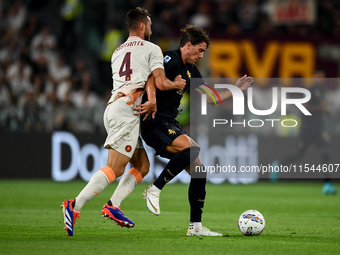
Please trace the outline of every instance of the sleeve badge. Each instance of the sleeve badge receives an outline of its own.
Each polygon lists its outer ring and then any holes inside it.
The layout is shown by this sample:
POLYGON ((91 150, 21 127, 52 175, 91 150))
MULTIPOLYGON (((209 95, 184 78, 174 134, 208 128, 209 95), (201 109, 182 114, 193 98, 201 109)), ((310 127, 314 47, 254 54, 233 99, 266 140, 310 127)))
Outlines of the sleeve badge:
POLYGON ((164 57, 164 63, 168 63, 171 59, 171 57, 167 55, 164 57))

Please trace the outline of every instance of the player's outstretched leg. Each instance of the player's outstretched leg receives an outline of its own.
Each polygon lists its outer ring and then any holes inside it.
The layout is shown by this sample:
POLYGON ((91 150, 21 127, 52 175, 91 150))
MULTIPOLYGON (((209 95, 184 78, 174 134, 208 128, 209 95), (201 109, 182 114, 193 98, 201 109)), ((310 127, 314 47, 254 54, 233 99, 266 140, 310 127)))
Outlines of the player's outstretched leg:
POLYGON ((200 148, 196 146, 192 146, 187 148, 186 148, 181 151, 171 158, 169 162, 158 177, 153 184, 146 188, 143 193, 143 196, 146 200, 147 207, 153 214, 158 215, 160 214, 159 201, 159 196, 161 191, 164 186, 181 172, 185 168, 191 164, 198 156, 200 148))
POLYGON ((74 226, 76 219, 80 217, 80 213, 79 212, 75 212, 74 209, 73 210, 75 200, 74 199, 72 200, 65 200, 61 206, 63 207, 64 222, 66 231, 69 236, 73 236, 74 230, 74 226))
POLYGON ((134 222, 124 215, 120 208, 121 203, 134 189, 142 180, 144 176, 146 176, 149 171, 150 164, 146 153, 143 148, 137 148, 134 153, 130 161, 130 163, 135 167, 131 168, 127 173, 126 172, 120 180, 118 185, 109 201, 103 208, 102 212, 103 216, 107 217, 111 219, 121 226, 130 228, 135 226, 134 222))
MULTIPOLYGON (((207 179, 206 172, 195 172, 191 171, 190 176, 191 174, 191 179, 188 192, 188 196, 190 205, 190 222, 189 227, 187 231, 187 236, 222 236, 221 233, 211 231, 205 227, 201 223, 206 193, 206 181, 207 179)), ((202 164, 201 166, 203 169, 204 167, 202 164)))
POLYGON ((140 172, 132 167, 126 174, 124 174, 110 200, 103 207, 102 212, 101 210, 102 216, 112 220, 122 227, 130 228, 135 226, 134 222, 126 216, 120 208, 120 203, 132 192, 135 187, 143 178, 140 172))
POLYGON ((110 200, 109 202, 104 205, 101 211, 102 215, 102 217, 105 217, 112 220, 122 227, 124 227, 131 228, 135 226, 135 223, 127 217, 124 214, 120 207, 121 206, 117 207, 112 206, 112 204, 110 200))
POLYGON ((107 166, 105 166, 93 175, 88 183, 74 200, 65 200, 62 205, 63 209, 65 227, 69 236, 73 236, 74 232, 74 225, 77 218, 80 217, 80 211, 86 202, 90 200, 101 192, 108 185, 116 179, 115 174, 111 168, 107 166))

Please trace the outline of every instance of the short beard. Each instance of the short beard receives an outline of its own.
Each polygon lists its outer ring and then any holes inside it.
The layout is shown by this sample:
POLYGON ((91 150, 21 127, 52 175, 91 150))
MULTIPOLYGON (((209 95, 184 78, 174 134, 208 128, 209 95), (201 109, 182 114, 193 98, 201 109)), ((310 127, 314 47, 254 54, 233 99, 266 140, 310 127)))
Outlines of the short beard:
POLYGON ((150 34, 144 33, 144 40, 150 41, 150 34))

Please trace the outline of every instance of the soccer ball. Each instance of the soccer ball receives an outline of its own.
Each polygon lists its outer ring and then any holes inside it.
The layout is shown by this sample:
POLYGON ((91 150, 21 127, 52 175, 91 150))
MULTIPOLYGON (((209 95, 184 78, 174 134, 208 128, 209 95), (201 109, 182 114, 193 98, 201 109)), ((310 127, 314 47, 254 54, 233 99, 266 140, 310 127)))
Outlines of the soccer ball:
POLYGON ((265 220, 263 216, 259 211, 255 210, 247 210, 241 214, 238 220, 238 226, 241 233, 247 236, 256 235, 257 235, 261 234, 264 229, 265 225, 265 220))

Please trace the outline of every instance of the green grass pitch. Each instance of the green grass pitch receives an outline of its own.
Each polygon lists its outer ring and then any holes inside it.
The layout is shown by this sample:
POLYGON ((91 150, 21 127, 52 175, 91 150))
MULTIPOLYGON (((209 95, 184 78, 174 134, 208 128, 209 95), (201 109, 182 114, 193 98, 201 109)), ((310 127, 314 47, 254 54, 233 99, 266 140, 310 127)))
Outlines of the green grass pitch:
MULTIPOLYGON (((226 183, 219 185, 207 184, 207 194, 202 224, 212 230, 222 232, 224 237, 186 237, 189 220, 189 208, 187 196, 187 185, 181 184, 166 185, 160 199, 161 215, 155 216, 149 213, 142 198, 142 191, 149 184, 143 183, 139 184, 130 196, 122 204, 122 209, 137 225, 131 229, 122 228, 101 217, 101 209, 110 197, 118 183, 111 184, 99 195, 86 204, 81 213, 81 218, 76 221, 74 237, 68 237, 64 229, 62 212, 59 206, 64 199, 74 198, 87 183, 80 181, 57 183, 46 180, 0 180, 0 254, 139 254, 300 254, 340 254, 340 210, 339 195, 327 196, 321 194, 322 182, 261 182, 249 185, 233 185, 226 183), (266 226, 261 235, 247 237, 238 232, 237 221, 240 214, 247 209, 257 209, 265 216, 266 226)), ((340 185, 336 183, 338 190, 340 185)))

